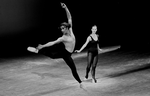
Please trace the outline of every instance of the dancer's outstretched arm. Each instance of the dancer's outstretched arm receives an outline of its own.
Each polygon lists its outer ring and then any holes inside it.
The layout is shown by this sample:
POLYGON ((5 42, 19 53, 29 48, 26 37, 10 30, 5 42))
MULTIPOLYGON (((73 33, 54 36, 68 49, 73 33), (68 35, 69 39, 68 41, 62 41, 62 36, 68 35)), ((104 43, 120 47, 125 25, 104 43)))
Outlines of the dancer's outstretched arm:
POLYGON ((99 44, 97 44, 97 47, 99 51, 103 51, 102 50, 99 46, 99 44))
MULTIPOLYGON (((102 50, 99 46, 99 44, 97 44, 97 48, 99 51, 103 51, 102 50)), ((99 38, 99 35, 96 36, 99 38)))
POLYGON ((62 37, 61 37, 54 41, 51 41, 47 43, 42 45, 40 43, 37 48, 37 49, 41 49, 45 47, 48 47, 53 46, 53 45, 64 41, 63 35, 62 37))
POLYGON ((91 39, 89 36, 86 41, 82 47, 81 46, 80 50, 76 50, 75 52, 81 52, 87 45, 91 39))

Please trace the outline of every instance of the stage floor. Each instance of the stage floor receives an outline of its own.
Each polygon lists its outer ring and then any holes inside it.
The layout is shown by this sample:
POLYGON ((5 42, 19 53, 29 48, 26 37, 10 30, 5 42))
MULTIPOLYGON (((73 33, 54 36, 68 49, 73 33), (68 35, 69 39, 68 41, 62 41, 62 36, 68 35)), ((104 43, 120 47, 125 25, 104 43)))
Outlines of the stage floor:
MULTIPOLYGON (((46 57, 47 56, 36 55, 19 58, 14 58, 6 60, 0 62, 0 96, 150 96, 150 56, 144 53, 140 54, 140 53, 133 52, 111 51, 113 52, 101 53, 99 55, 99 60, 97 65, 96 72, 97 83, 91 83, 91 74, 89 74, 89 80, 83 82, 83 88, 80 88, 78 83, 73 77, 69 68, 62 59, 56 59, 56 60, 46 57)), ((77 54, 73 54, 73 58, 77 68, 80 78, 83 79, 85 75, 85 71, 87 63, 86 53, 81 53, 77 54)))

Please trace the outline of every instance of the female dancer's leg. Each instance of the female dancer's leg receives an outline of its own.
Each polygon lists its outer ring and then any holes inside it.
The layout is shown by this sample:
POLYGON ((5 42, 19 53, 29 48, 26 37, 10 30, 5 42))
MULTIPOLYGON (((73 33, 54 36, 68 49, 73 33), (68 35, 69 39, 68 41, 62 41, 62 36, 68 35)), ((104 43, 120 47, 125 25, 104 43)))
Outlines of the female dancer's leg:
POLYGON ((88 60, 86 69, 86 73, 85 78, 88 79, 88 75, 92 64, 93 62, 93 56, 92 52, 88 52, 88 59, 87 57, 88 60))
POLYGON ((96 83, 97 82, 95 78, 95 72, 98 60, 98 55, 94 56, 92 67, 91 72, 91 73, 93 81, 94 82, 96 83))

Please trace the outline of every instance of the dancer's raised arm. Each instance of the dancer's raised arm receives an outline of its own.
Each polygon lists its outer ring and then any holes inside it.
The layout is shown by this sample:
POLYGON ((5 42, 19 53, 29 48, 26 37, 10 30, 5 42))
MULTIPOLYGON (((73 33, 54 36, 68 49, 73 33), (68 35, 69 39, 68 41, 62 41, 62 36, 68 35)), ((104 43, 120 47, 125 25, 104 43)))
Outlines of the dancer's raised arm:
POLYGON ((72 28, 72 18, 69 10, 65 4, 63 3, 61 3, 62 8, 64 8, 66 12, 68 20, 68 22, 72 28))

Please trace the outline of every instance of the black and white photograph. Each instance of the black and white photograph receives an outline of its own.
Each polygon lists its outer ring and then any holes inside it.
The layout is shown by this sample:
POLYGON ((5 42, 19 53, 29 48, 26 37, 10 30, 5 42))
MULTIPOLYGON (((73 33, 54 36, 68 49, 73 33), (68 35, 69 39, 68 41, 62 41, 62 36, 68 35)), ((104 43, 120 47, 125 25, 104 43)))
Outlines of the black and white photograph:
POLYGON ((0 96, 150 96, 150 52, 149 21, 149 13, 148 2, 144 1, 136 1, 102 0, 98 1, 94 0, 80 1, 72 0, 69 1, 61 0, 0 0, 0 96))

